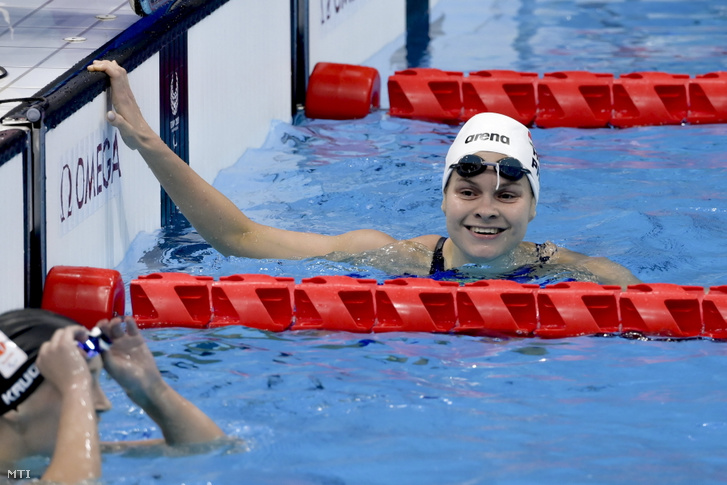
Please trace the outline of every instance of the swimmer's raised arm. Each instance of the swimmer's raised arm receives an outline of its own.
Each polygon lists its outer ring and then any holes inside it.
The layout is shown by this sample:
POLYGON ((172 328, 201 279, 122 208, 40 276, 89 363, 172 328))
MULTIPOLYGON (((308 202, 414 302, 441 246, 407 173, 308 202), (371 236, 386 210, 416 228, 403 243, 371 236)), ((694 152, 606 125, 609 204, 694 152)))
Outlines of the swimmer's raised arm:
POLYGON ((74 484, 101 477, 101 465, 96 412, 92 392, 93 379, 85 359, 77 344, 77 340, 85 340, 86 330, 80 326, 69 326, 56 331, 50 340, 41 345, 36 363, 44 379, 52 384, 61 395, 61 408, 56 441, 51 461, 42 478, 55 483, 74 484))
POLYGON ((104 334, 108 336, 112 342, 110 349, 102 354, 105 368, 112 378, 118 382, 130 398, 146 412, 159 426, 169 446, 210 442, 225 437, 225 433, 202 411, 178 393, 164 381, 154 359, 133 319, 128 317, 123 321, 119 318, 115 318, 110 321, 102 320, 98 324, 104 334))
POLYGON ((253 222, 225 196, 209 184, 174 153, 152 129, 145 120, 131 90, 126 71, 114 61, 95 61, 88 67, 89 71, 105 72, 110 77, 112 101, 115 111, 109 113, 108 118, 111 124, 118 128, 125 143, 134 150, 138 150, 162 186, 189 221, 206 241, 223 254, 255 258, 272 258, 293 259, 320 256, 335 252, 357 253, 382 247, 397 240, 377 230, 360 230, 333 236, 282 230, 253 222))

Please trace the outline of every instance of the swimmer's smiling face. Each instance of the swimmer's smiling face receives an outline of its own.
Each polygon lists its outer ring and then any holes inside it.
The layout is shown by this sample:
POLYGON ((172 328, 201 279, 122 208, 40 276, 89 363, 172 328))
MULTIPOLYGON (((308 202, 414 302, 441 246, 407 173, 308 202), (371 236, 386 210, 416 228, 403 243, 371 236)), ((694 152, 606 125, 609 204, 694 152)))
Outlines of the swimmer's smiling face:
MULTIPOLYGON (((525 236, 528 224, 535 216, 535 201, 527 177, 514 181, 500 176, 498 188, 498 177, 493 167, 488 167, 484 172, 473 177, 462 177, 454 170, 446 186, 442 207, 446 217, 446 224, 450 239, 454 242, 452 251, 448 258, 448 266, 457 267, 470 263, 496 265, 498 261, 508 257, 518 246, 525 236)), ((476 153, 486 161, 494 163, 506 156, 502 154, 484 151, 476 153)))

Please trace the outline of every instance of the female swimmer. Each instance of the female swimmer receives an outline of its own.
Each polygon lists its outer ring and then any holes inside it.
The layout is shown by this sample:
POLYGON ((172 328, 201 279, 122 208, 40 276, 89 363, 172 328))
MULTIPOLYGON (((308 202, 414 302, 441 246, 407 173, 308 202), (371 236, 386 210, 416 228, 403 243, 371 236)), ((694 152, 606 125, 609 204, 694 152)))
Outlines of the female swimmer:
POLYGON ((130 148, 138 150, 167 193, 202 237, 222 254, 254 258, 294 259, 317 257, 334 259, 363 254, 373 265, 384 266, 383 262, 396 261, 396 272, 423 275, 460 268, 465 265, 477 265, 483 278, 514 278, 528 272, 560 272, 567 267, 575 279, 626 286, 640 282, 628 269, 605 258, 593 258, 549 243, 537 244, 523 241, 528 224, 535 216, 539 193, 540 165, 528 128, 509 117, 493 113, 480 113, 465 123, 448 152, 442 185, 443 196, 442 209, 445 215, 448 238, 432 234, 401 240, 374 229, 360 229, 332 236, 312 233, 283 230, 253 222, 227 198, 203 179, 170 149, 145 121, 132 93, 126 71, 114 61, 93 61, 88 70, 106 73, 110 77, 112 102, 116 112, 108 112, 109 123, 118 128, 124 141, 130 148))

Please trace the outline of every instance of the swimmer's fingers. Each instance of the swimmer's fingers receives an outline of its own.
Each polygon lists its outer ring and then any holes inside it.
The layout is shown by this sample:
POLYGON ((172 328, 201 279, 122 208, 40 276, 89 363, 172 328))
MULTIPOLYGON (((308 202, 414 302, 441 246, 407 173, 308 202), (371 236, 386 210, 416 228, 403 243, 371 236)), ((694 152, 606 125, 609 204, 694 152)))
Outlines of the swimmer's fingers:
POLYGON ((135 336, 139 334, 138 329, 132 317, 127 316, 122 319, 121 317, 115 317, 110 320, 106 319, 100 320, 97 325, 105 335, 113 341, 121 338, 126 335, 135 336))
POLYGON ((141 334, 140 333, 140 332, 135 320, 130 316, 125 317, 126 331, 129 336, 135 337, 141 334))
POLYGON ((122 125, 127 124, 123 117, 119 115, 114 111, 107 111, 106 115, 107 121, 113 126, 119 128, 123 127, 122 125))
POLYGON ((140 130, 136 130, 122 115, 114 111, 109 111, 106 115, 107 121, 113 126, 118 129, 121 136, 125 144, 132 150, 138 150, 142 145, 138 138, 140 130))
POLYGON ((99 59, 95 59, 88 67, 87 65, 87 70, 90 71, 104 72, 115 64, 115 65, 119 65, 115 61, 111 61, 99 59))
MULTIPOLYGON (((80 325, 72 325, 62 328, 63 332, 59 334, 59 338, 62 338, 66 340, 70 339, 70 340, 78 342, 85 342, 89 337, 89 331, 84 327, 80 325)), ((54 336, 60 332, 55 332, 54 336)))
POLYGON ((94 60, 88 67, 87 65, 87 70, 91 72, 104 72, 111 77, 118 76, 125 74, 126 70, 118 64, 115 60, 111 61, 105 60, 94 60))
POLYGON ((77 342, 83 342, 88 339, 88 331, 86 328, 79 325, 72 325, 56 330, 50 340, 44 342, 41 346, 41 350, 45 347, 47 353, 51 349, 74 348, 80 351, 76 343, 77 342))
MULTIPOLYGON (((117 317, 110 320, 102 320, 97 323, 101 330, 111 341, 111 346, 110 353, 117 356, 147 352, 146 343, 134 320, 130 315, 123 318, 117 317)), ((105 356, 104 360, 106 360, 112 356, 105 356)))
POLYGON ((36 363, 41 374, 62 392, 73 387, 74 383, 81 381, 88 381, 90 374, 84 353, 78 346, 77 342, 88 338, 88 331, 83 327, 74 325, 57 330, 50 339, 41 345, 36 363))
POLYGON ((106 118, 111 125, 119 129, 125 143, 132 149, 138 149, 139 144, 135 137, 149 130, 148 126, 143 117, 133 94, 129 81, 126 70, 115 61, 101 60, 95 60, 86 68, 91 72, 103 72, 108 75, 111 85, 111 100, 114 110, 106 112, 106 118))
POLYGON ((105 323, 102 329, 110 338, 112 342, 110 349, 102 354, 105 369, 114 380, 134 399, 143 400, 150 390, 156 387, 162 379, 153 356, 132 317, 126 317, 123 321, 117 320, 105 323))

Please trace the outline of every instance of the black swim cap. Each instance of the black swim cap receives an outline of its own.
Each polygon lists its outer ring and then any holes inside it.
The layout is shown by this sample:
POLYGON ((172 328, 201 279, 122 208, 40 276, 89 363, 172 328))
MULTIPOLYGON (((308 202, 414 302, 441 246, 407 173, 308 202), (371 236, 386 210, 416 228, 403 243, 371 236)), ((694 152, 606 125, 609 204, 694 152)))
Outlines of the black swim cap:
POLYGON ((3 313, 0 317, 0 416, 8 411, 15 408, 32 394, 42 382, 43 378, 35 364, 41 345, 46 341, 50 340, 56 330, 71 325, 78 325, 75 321, 57 314, 42 309, 23 309, 3 313))

